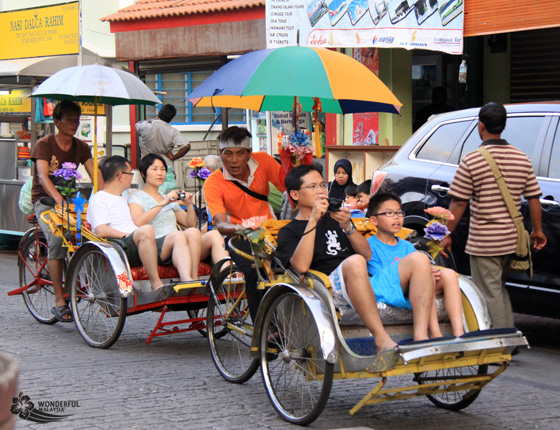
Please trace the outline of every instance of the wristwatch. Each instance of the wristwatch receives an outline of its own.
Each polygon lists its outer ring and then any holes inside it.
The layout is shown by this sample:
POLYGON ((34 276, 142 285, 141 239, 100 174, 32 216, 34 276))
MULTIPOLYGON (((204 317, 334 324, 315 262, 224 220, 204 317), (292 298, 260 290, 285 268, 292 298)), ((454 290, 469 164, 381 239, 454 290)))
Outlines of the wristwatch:
POLYGON ((356 230, 354 225, 350 220, 350 226, 348 231, 344 230, 343 230, 347 236, 348 234, 348 236, 353 234, 356 230))

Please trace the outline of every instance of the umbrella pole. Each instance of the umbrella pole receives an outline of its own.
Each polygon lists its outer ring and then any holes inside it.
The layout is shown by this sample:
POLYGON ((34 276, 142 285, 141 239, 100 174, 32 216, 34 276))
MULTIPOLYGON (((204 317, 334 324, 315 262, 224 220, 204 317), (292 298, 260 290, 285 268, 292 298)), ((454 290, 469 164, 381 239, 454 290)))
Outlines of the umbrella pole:
POLYGON ((301 110, 299 107, 299 97, 295 96, 294 99, 292 115, 292 123, 294 132, 298 130, 299 114, 301 110))
POLYGON ((93 163, 94 167, 93 182, 93 193, 96 193, 98 188, 98 155, 97 132, 97 96, 94 99, 94 146, 93 163))

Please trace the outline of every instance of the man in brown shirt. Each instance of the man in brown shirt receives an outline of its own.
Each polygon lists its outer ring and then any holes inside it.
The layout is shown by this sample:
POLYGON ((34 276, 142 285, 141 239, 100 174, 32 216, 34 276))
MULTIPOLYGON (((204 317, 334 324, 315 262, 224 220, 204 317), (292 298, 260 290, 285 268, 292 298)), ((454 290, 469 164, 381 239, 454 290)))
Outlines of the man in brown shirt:
MULTIPOLYGON (((517 243, 517 230, 500 192, 489 164, 480 152, 474 151, 465 156, 461 161, 449 193, 453 199, 449 208, 455 217, 447 226, 452 232, 458 224, 469 202, 471 213, 468 238, 465 251, 469 254, 472 278, 485 297, 495 328, 514 327, 512 308, 508 293, 505 287, 511 255, 515 252, 517 243)), ((538 198, 542 193, 533 171, 531 161, 524 153, 501 138, 501 134, 506 124, 507 113, 503 105, 496 103, 487 103, 479 112, 478 132, 486 149, 491 153, 503 175, 518 211, 521 207, 521 194, 527 199, 533 227, 531 239, 534 248, 538 250, 546 245, 547 239, 542 230, 542 209, 538 198)), ((441 243, 442 247, 450 252, 452 240, 448 235, 441 243)))
POLYGON ((31 158, 35 163, 32 192, 32 200, 35 212, 41 228, 47 239, 48 247, 48 268, 52 280, 55 298, 55 307, 51 310, 60 322, 72 322, 71 312, 64 299, 62 285, 63 261, 66 256, 66 249, 62 247, 62 238, 54 235, 40 217, 42 213, 53 208, 41 197, 51 197, 57 205, 62 203, 63 197, 53 182, 55 171, 62 168, 63 163, 70 162, 76 165, 83 164, 89 176, 93 179, 93 165, 91 151, 86 143, 74 137, 80 122, 81 110, 77 104, 69 101, 63 101, 56 105, 53 112, 54 125, 58 128, 58 133, 47 136, 39 140, 34 147, 31 158))

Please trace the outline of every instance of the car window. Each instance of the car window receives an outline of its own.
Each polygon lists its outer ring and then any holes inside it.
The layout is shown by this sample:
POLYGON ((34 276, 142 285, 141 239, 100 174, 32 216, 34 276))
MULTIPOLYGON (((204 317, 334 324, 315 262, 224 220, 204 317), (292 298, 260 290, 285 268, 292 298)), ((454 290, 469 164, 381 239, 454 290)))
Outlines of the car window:
POLYGON ((443 124, 440 126, 431 134, 418 153, 417 152, 416 158, 439 162, 447 162, 451 154, 457 145, 459 141, 471 123, 471 120, 443 124))
POLYGON ((552 148, 549 166, 549 172, 548 177, 558 179, 560 179, 560 129, 558 129, 556 133, 552 148))
MULTIPOLYGON (((524 117, 508 117, 505 129, 501 135, 502 138, 506 140, 511 144, 520 149, 532 160, 533 168, 536 171, 538 159, 540 153, 541 147, 538 143, 542 137, 543 125, 548 124, 549 118, 545 116, 528 116, 524 117)), ((480 146, 481 140, 476 127, 466 140, 461 153, 461 158, 468 153, 475 150, 480 146)))

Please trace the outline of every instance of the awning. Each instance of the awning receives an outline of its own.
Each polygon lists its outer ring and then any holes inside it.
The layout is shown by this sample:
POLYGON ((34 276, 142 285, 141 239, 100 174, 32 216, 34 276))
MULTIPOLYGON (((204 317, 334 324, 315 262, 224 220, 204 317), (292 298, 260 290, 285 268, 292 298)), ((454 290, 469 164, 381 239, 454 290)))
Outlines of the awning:
MULTIPOLYGON (((78 65, 78 55, 67 55, 47 57, 29 58, 5 60, 0 61, 0 83, 5 85, 14 84, 28 85, 32 77, 39 78, 44 78, 49 77, 60 70, 78 65)), ((82 61, 84 65, 97 63, 104 65, 109 65, 110 61, 98 56, 87 49, 83 48, 82 61)))

